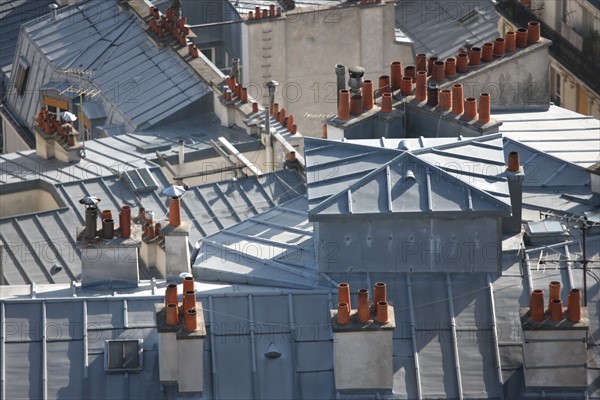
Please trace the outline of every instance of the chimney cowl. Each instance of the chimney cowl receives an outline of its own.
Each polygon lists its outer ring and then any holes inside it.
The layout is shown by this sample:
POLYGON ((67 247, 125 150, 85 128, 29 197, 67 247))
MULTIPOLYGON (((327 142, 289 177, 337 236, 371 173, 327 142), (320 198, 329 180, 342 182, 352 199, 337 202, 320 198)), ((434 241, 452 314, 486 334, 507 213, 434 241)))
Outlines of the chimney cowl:
POLYGON ((348 69, 349 73, 349 78, 348 85, 350 89, 352 95, 359 93, 362 87, 363 83, 363 78, 365 71, 365 69, 359 66, 355 66, 348 69))
POLYGON ((48 6, 51 11, 51 20, 53 21, 57 20, 58 16, 58 10, 59 6, 56 4, 53 3, 48 6))

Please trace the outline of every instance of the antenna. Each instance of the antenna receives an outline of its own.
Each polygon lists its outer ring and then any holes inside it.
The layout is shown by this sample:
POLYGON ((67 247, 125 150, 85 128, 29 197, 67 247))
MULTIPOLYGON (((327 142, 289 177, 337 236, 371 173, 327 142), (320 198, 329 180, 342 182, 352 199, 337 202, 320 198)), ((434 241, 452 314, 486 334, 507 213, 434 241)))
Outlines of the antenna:
MULTIPOLYGON (((95 74, 96 70, 77 69, 70 68, 58 71, 68 75, 78 75, 78 82, 77 86, 71 85, 60 93, 61 95, 66 92, 70 93, 74 93, 79 96, 79 107, 78 118, 80 122, 80 128, 83 128, 83 96, 93 98, 101 93, 100 89, 90 88, 86 89, 82 87, 82 76, 91 76, 95 74)), ((85 158, 85 141, 92 138, 87 138, 87 135, 84 129, 80 129, 82 134, 82 145, 81 156, 85 158)))
POLYGON ((582 233, 582 260, 571 260, 573 261, 581 263, 583 268, 584 303, 587 308, 587 272, 588 274, 587 265, 592 261, 587 258, 586 247, 586 236, 587 230, 600 225, 600 223, 595 222, 581 216, 575 216, 567 214, 560 215, 549 210, 545 212, 540 211, 540 215, 546 219, 550 217, 562 222, 566 223, 571 227, 580 229, 582 233))

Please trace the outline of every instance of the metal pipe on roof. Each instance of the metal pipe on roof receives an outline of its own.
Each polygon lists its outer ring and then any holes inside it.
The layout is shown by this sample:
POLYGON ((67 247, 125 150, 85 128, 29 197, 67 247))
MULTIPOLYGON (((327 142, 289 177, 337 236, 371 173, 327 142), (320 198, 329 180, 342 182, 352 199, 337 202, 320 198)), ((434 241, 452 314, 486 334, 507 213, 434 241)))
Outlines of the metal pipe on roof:
POLYGON ((463 399, 462 377, 461 376, 460 361, 458 349, 458 340, 456 326, 455 312, 453 302, 453 295, 451 279, 449 273, 446 274, 447 287, 448 301, 449 307, 451 328, 452 334, 452 342, 454 354, 455 368, 457 379, 457 385, 458 389, 459 399, 463 399))
POLYGON ((5 381, 5 375, 6 371, 5 364, 5 331, 6 327, 5 320, 5 305, 3 301, 0 305, 0 397, 4 399, 6 398, 5 381))
POLYGON ((48 384, 47 357, 47 322, 46 303, 44 300, 42 303, 41 333, 42 349, 42 362, 41 360, 42 368, 42 399, 44 400, 48 398, 48 394, 47 390, 48 388, 48 384))
POLYGON ((493 285, 489 274, 487 274, 487 280, 489 289, 490 297, 490 304, 492 315, 492 332, 494 344, 495 356, 495 361, 499 384, 498 392, 501 400, 505 399, 504 398, 503 378, 502 374, 501 363, 498 341, 497 324, 495 309, 495 303, 494 298, 493 285))
POLYGON ((415 322, 414 307, 413 303, 412 286, 410 276, 408 273, 406 277, 407 281, 407 294, 409 306, 409 313, 412 343, 414 364, 415 364, 415 374, 417 390, 417 398, 422 400, 422 394, 421 381, 419 372, 420 368, 418 358, 418 350, 416 334, 415 322))

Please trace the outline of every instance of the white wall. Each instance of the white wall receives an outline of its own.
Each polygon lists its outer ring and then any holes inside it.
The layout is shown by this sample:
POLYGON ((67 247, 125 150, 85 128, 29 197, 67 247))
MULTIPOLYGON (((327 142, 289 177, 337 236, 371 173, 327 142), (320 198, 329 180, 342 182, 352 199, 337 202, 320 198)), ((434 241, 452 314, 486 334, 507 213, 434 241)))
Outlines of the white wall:
POLYGON ((373 79, 377 88, 377 80, 380 75, 389 75, 389 63, 398 59, 407 65, 414 64, 412 50, 409 44, 395 44, 395 30, 394 3, 381 3, 362 6, 356 4, 346 4, 342 7, 316 11, 298 10, 286 13, 286 17, 267 21, 246 23, 249 59, 241 60, 245 67, 244 77, 249 76, 244 83, 250 86, 249 91, 250 96, 261 98, 262 105, 267 103, 266 90, 262 87, 266 81, 273 79, 280 82, 276 98, 280 106, 286 108, 286 114, 293 114, 299 130, 305 136, 321 137, 322 121, 327 115, 337 114, 337 92, 334 65, 340 63, 348 67, 360 65, 366 68, 365 79, 373 79))

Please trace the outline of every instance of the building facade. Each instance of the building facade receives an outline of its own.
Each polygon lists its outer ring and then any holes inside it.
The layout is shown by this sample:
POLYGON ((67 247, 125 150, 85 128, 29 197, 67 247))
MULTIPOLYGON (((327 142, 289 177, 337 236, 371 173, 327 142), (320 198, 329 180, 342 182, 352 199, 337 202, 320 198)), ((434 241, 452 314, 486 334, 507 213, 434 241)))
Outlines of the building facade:
POLYGON ((541 0, 527 1, 505 0, 498 3, 498 9, 502 17, 499 22, 501 32, 514 31, 520 27, 525 27, 529 20, 540 20, 543 36, 552 40, 553 44, 550 49, 550 99, 557 105, 582 114, 600 117, 600 78, 597 72, 597 64, 600 59, 600 2, 592 0, 559 0, 547 1, 541 0))

